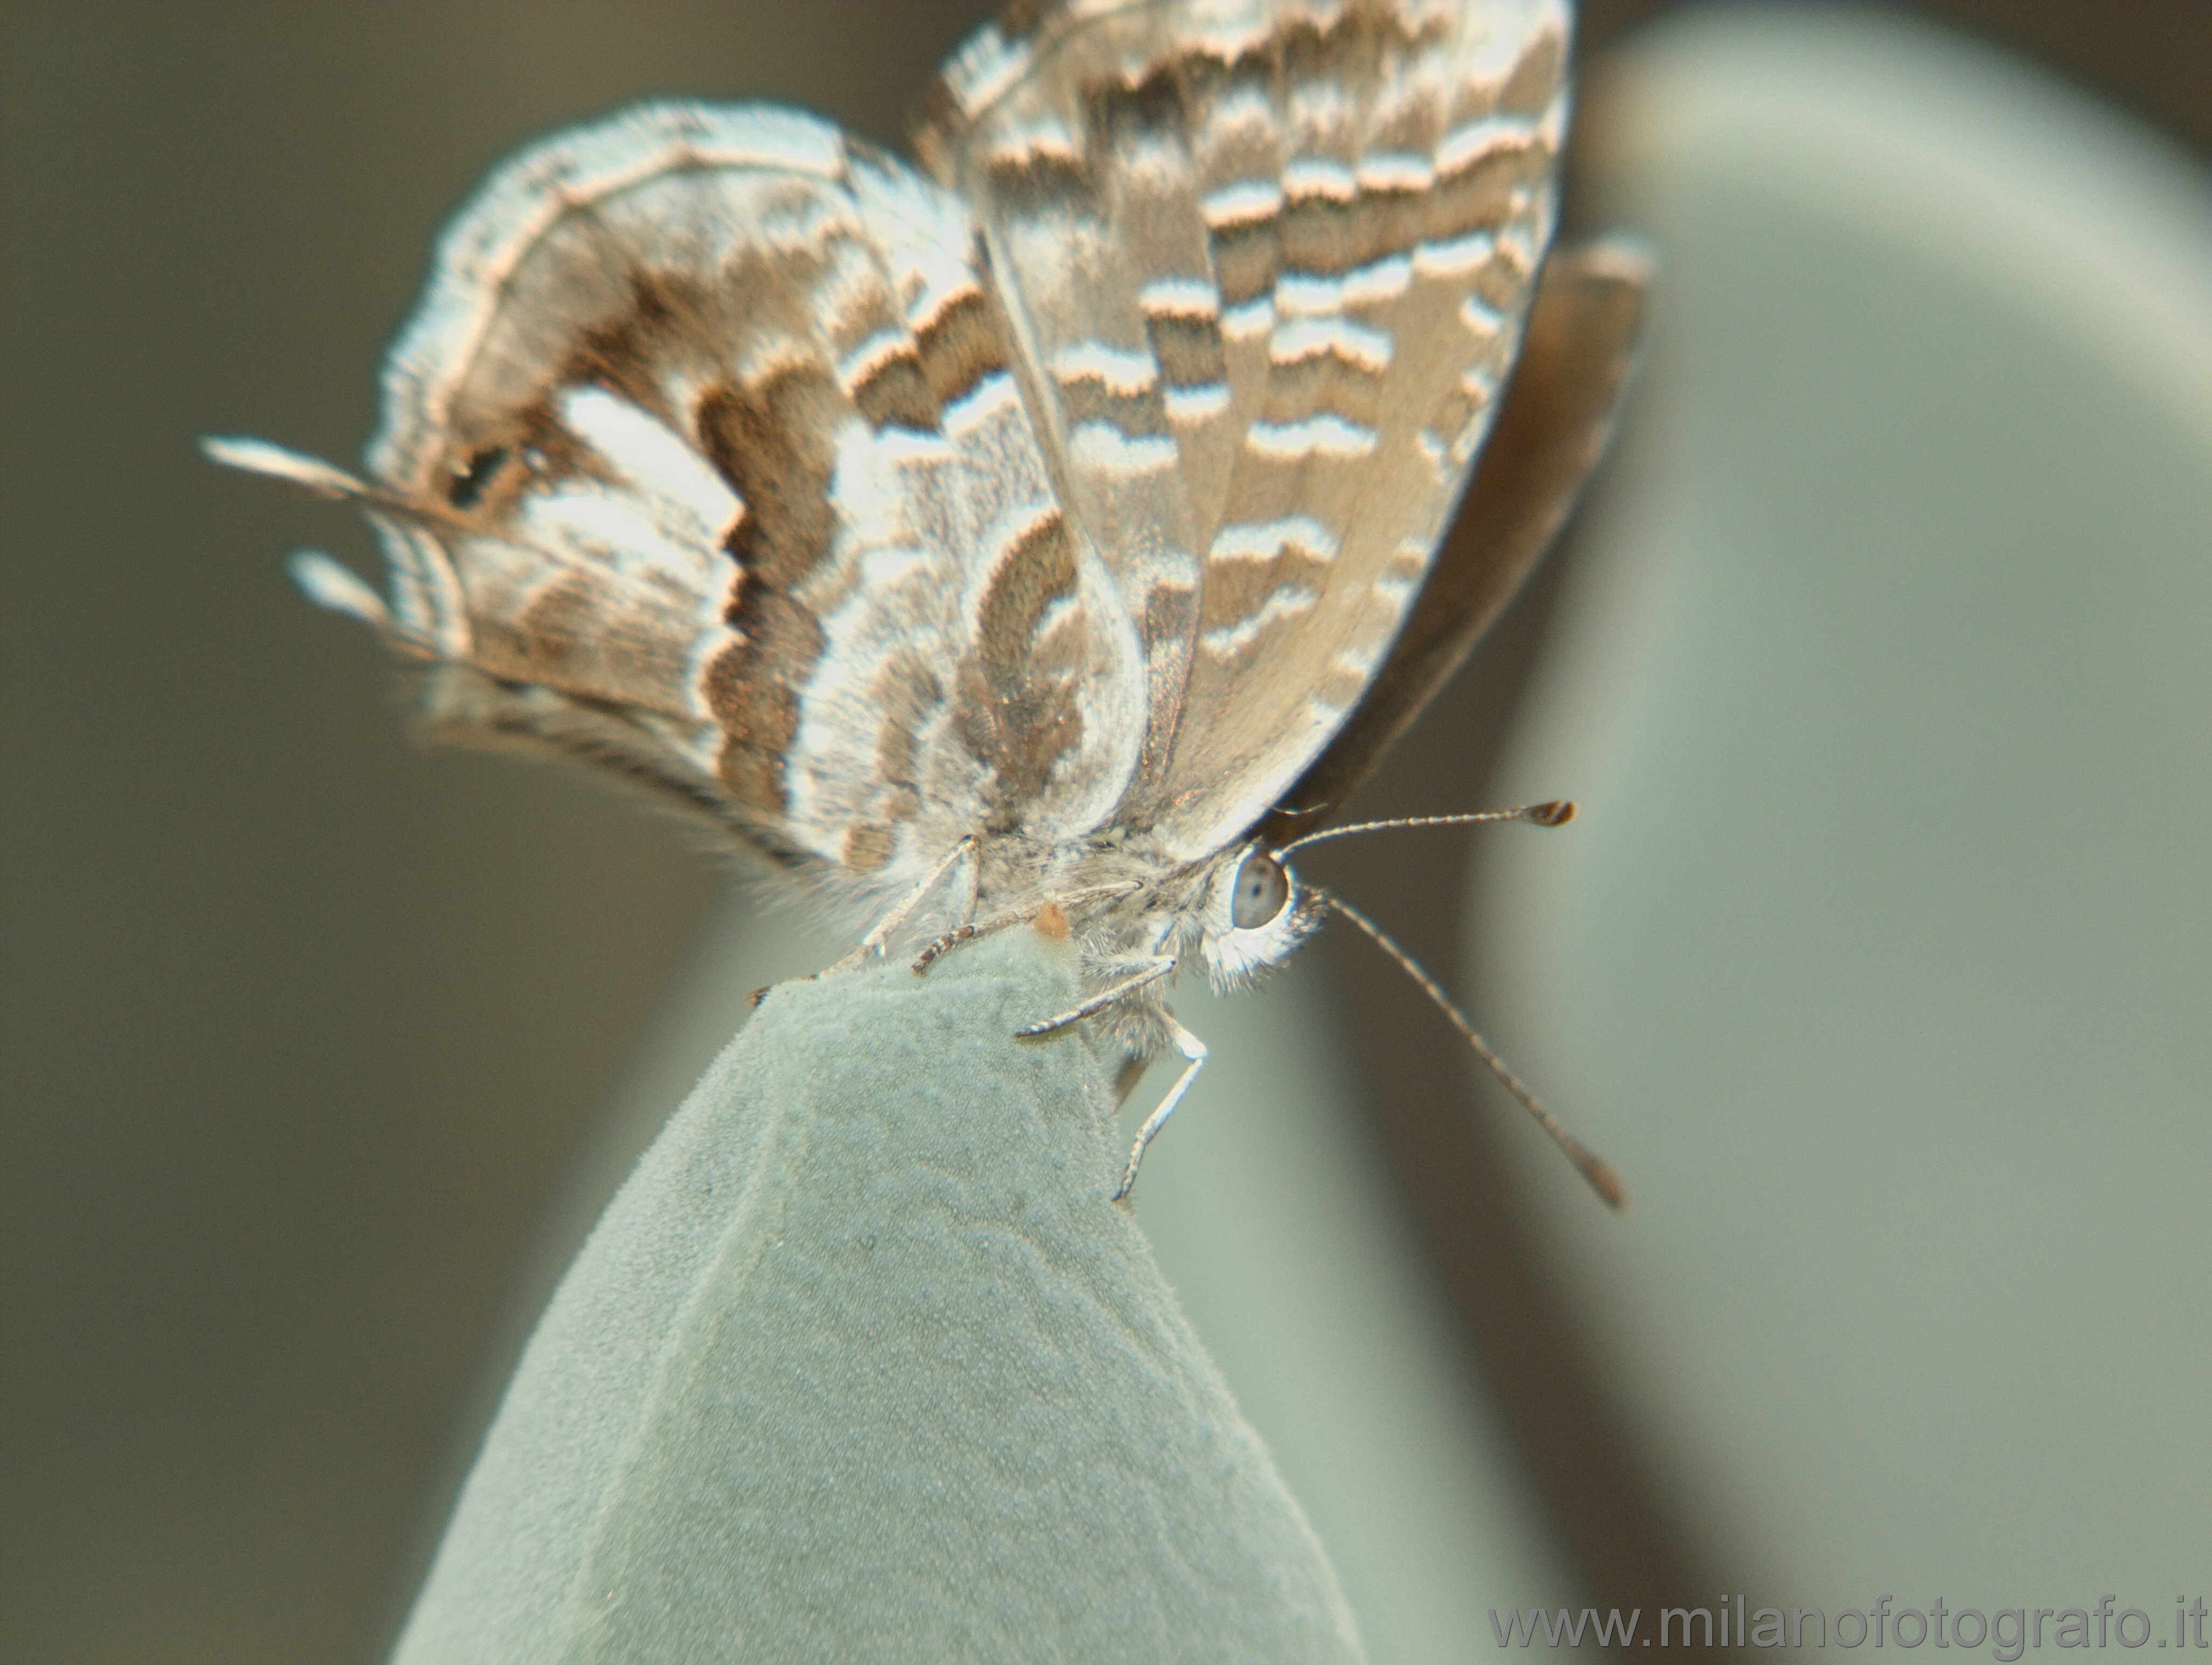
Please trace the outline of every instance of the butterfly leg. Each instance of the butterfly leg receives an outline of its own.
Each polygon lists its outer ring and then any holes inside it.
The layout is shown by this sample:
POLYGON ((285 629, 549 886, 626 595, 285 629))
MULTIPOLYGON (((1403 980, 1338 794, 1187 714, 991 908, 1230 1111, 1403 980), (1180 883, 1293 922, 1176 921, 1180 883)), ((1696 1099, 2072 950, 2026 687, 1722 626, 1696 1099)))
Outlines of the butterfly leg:
POLYGON ((1174 955, 1163 955, 1144 963, 1139 971, 1111 984, 1071 1009, 1017 1031, 1018 1038, 1036 1037, 1049 1033, 1092 1015, 1174 972, 1178 962, 1174 955))
MULTIPOLYGON (((890 912, 885 915, 854 950, 830 966, 825 975, 855 969, 873 954, 880 954, 886 941, 952 868, 963 858, 974 854, 980 841, 972 832, 963 836, 890 912)), ((972 875, 966 914, 972 917, 980 876, 980 862, 975 863, 972 875)))
POLYGON ((1111 1199, 1119 1202, 1130 1196, 1146 1147, 1163 1127, 1205 1063, 1208 1052, 1204 1043, 1170 1015, 1168 1019, 1170 1038, 1188 1063, 1161 1102, 1146 1117, 1138 1131, 1120 1182, 1111 1199))
POLYGON ((1030 912, 1006 913, 979 923, 969 921, 933 939, 921 949, 911 968, 917 975, 925 972, 934 961, 952 948, 1034 916, 1030 912))
POLYGON ((1064 911, 1077 911, 1096 902, 1113 900, 1130 893, 1137 887, 1132 882, 1121 882, 1081 890, 1034 906, 1006 911, 980 922, 972 920, 975 899, 971 889, 966 923, 937 937, 921 948, 911 968, 919 975, 951 948, 1011 925, 1028 923, 1037 919, 1047 907, 1057 906, 1064 911))

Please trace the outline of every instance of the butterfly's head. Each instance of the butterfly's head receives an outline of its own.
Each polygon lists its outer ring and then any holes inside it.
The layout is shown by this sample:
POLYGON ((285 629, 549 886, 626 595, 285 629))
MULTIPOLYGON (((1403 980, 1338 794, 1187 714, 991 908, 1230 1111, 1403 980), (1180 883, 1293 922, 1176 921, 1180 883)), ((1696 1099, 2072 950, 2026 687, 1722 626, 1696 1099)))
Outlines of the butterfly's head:
POLYGON ((1224 853, 1215 863, 1202 913, 1202 952, 1211 981, 1218 990, 1236 988, 1262 970, 1282 962, 1319 924, 1325 905, 1320 893, 1301 886, 1290 867, 1255 840, 1224 853))

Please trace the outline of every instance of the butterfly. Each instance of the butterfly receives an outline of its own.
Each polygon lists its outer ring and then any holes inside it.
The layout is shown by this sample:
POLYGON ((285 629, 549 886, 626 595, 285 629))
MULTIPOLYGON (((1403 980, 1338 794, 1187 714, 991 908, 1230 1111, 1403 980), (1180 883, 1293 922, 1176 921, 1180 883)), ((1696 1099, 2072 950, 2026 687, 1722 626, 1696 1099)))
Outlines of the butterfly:
POLYGON ((868 932, 853 960, 884 952, 898 931, 948 924, 915 963, 1006 921, 1071 921, 1085 997, 1029 1032, 1102 1025, 1130 1067, 1173 1047, 1186 1066, 1138 1136, 1116 1196, 1206 1056, 1164 997, 1187 961, 1229 988, 1285 960, 1335 905, 1286 864, 1462 660, 1553 537, 1610 433, 1640 323, 1647 262, 1628 245, 1551 249, 1569 100, 1566 0, 1043 0, 981 29, 939 72, 915 136, 921 169, 809 115, 760 105, 650 104, 550 138, 502 166, 443 236, 427 292, 386 367, 382 423, 359 475, 255 439, 207 440, 216 460, 358 504, 381 536, 388 596, 321 554, 293 558, 299 584, 422 667, 422 716, 437 736, 580 757, 705 817, 868 932))

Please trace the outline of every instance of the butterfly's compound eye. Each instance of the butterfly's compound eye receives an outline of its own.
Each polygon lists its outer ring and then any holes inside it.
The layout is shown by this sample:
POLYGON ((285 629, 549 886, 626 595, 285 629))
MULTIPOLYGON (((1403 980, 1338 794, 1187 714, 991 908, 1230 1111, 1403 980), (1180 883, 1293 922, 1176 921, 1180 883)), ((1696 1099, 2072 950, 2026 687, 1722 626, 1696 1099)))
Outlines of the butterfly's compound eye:
POLYGON ((1276 919, 1288 903, 1291 889, 1289 876, 1282 865, 1266 851, 1255 849, 1249 852, 1241 862, 1234 880, 1231 904, 1231 924, 1239 930, 1262 928, 1276 919))

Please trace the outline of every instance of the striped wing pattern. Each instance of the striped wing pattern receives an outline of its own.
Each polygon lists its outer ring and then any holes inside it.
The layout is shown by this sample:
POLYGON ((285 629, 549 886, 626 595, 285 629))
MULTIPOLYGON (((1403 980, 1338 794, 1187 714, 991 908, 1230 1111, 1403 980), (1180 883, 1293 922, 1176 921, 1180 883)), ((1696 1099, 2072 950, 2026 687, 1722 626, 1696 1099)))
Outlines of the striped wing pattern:
POLYGON ((1405 0, 1154 0, 1154 3, 1049 6, 981 33, 946 70, 919 141, 924 160, 975 207, 1020 363, 1073 518, 1109 567, 1146 648, 1146 742, 1117 820, 1154 832, 1164 856, 1196 860, 1253 826, 1338 730, 1377 674, 1428 569, 1500 397, 1553 223, 1553 175, 1565 124, 1568 22, 1559 0, 1468 5, 1405 0))
MULTIPOLYGON (((1026 918, 1074 937, 1085 995, 1023 1036, 1089 1022, 1132 1063, 1172 1047, 1184 1068, 1138 1131, 1115 1198, 1207 1057, 1164 997, 1188 959, 1229 989, 1294 952, 1329 905, 1281 860, 1424 705, 1540 554, 1603 445, 1632 357, 1649 264, 1633 251, 1592 249, 1546 266, 1566 113, 1567 0, 1016 0, 942 72, 916 139, 930 178, 812 118, 761 106, 650 105, 540 143, 503 167, 446 235, 426 299, 392 355, 366 479, 254 439, 207 441, 216 459, 361 504, 380 533, 392 573, 388 599, 325 555, 294 558, 301 586, 425 663, 428 719, 453 737, 580 755, 662 790, 792 869, 831 911, 874 925, 845 966, 949 917, 914 969, 973 933, 1026 918), (1454 546, 1437 551, 1498 416, 1526 332, 1532 349, 1454 546)), ((1452 1015, 1510 1090, 1616 1204, 1619 1188, 1452 1015)))
POLYGON ((371 449, 371 506, 396 567, 392 632, 433 661, 432 716, 463 738, 511 737, 585 753, 675 790, 771 853, 823 863, 860 896, 895 889, 966 831, 1022 826, 1047 839, 1103 820, 1124 789, 1141 723, 1138 643, 1096 552, 1070 536, 981 272, 966 209, 911 169, 809 118, 770 109, 665 105, 560 136, 505 167, 448 234, 431 291, 387 372, 386 427, 371 449))
MULTIPOLYGON (((1549 239, 1565 100, 1567 0, 1024 0, 946 66, 916 139, 931 178, 812 118, 763 106, 650 105, 542 142, 502 167, 446 235, 424 301, 392 355, 366 481, 255 442, 218 442, 222 458, 363 504, 393 569, 388 602, 325 557, 299 569, 312 596, 367 619, 427 665, 428 720, 454 738, 549 748, 610 766, 708 813, 857 914, 881 911, 971 833, 986 840, 979 885, 1000 901, 1092 876, 1148 891, 1231 851, 1326 748, 1383 671, 1499 403, 1549 239)), ((1158 953, 1173 930, 1141 899, 1128 938, 1158 953)))

